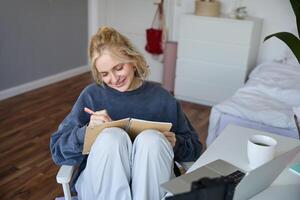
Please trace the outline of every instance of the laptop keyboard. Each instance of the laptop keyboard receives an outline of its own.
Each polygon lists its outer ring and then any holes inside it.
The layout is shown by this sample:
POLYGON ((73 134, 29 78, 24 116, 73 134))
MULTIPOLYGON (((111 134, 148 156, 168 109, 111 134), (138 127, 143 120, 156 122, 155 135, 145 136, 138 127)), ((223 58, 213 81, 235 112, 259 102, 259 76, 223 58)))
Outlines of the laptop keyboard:
POLYGON ((205 166, 207 167, 214 171, 223 176, 228 176, 226 175, 230 174, 235 171, 239 169, 235 166, 225 161, 221 160, 217 160, 215 161, 210 163, 205 166))
POLYGON ((232 180, 234 184, 238 184, 245 175, 246 174, 238 170, 236 170, 236 171, 226 176, 224 176, 224 178, 230 180, 230 183, 232 180))

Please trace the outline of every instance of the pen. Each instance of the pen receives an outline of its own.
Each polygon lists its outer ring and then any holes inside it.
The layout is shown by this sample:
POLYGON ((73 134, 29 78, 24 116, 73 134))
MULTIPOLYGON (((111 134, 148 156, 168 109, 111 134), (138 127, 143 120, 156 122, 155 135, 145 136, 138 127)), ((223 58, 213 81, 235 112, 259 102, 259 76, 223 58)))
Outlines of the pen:
POLYGON ((84 107, 84 111, 87 113, 92 115, 96 113, 92 110, 86 107, 84 107))
MULTIPOLYGON (((101 110, 103 111, 98 111, 98 113, 100 116, 101 114, 103 118, 103 122, 107 122, 112 121, 112 120, 107 113, 107 111, 105 110, 101 110)), ((84 111, 89 114, 91 115, 95 115, 96 113, 96 112, 86 107, 84 107, 84 111)))

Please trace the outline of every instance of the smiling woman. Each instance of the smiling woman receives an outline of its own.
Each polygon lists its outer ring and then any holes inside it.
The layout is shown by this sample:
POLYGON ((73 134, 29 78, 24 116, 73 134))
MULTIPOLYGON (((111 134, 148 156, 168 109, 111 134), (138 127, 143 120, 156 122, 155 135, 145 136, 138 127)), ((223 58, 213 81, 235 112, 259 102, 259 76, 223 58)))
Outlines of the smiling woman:
POLYGON ((98 30, 96 35, 92 38, 90 47, 89 51, 89 55, 91 63, 92 73, 96 83, 100 84, 104 82, 103 81, 101 72, 107 70, 107 68, 112 68, 116 67, 121 70, 121 66, 117 67, 119 64, 126 65, 130 65, 134 72, 135 77, 143 80, 147 77, 149 73, 149 69, 146 62, 144 58, 141 54, 126 37, 120 34, 113 29, 107 27, 103 27, 98 30), (115 65, 108 65, 113 64, 115 65))
POLYGON ((113 59, 108 51, 105 51, 102 56, 99 57, 96 61, 96 68, 99 73, 99 75, 104 83, 110 87, 115 89, 121 92, 127 91, 135 89, 140 85, 142 81, 137 78, 135 78, 135 74, 136 68, 132 63, 121 63, 117 60, 113 59))
POLYGON ((147 76, 149 71, 148 67, 145 60, 134 46, 130 42, 127 38, 113 30, 107 27, 102 27, 104 28, 99 29, 98 33, 92 38, 90 50, 90 56, 92 64, 92 70, 94 78, 96 82, 101 83, 119 91, 122 92, 133 90, 139 87, 147 76))
POLYGON ((80 165, 80 172, 77 177, 75 186, 79 199, 148 199, 152 200, 161 199, 165 193, 160 187, 162 183, 168 181, 173 175, 173 168, 174 160, 179 162, 194 161, 199 157, 202 147, 199 141, 198 136, 191 124, 183 112, 178 101, 158 84, 145 81, 149 71, 147 64, 143 56, 131 43, 127 38, 112 28, 102 27, 92 39, 89 50, 92 74, 96 83, 89 85, 82 91, 71 112, 61 124, 56 132, 52 135, 50 145, 53 161, 59 165, 80 165), (92 126, 125 118, 136 118, 150 121, 171 122, 173 126, 171 131, 161 132, 153 129, 143 130, 132 142, 125 130, 115 127, 107 128, 100 132, 92 146, 88 156, 82 154, 84 139, 86 134, 87 126, 92 126))

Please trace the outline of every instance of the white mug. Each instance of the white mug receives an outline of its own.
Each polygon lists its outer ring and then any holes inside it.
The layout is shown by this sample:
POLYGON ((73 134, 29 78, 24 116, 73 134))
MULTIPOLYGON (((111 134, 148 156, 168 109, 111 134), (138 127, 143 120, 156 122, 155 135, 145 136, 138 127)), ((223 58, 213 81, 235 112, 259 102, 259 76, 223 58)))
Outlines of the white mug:
POLYGON ((256 168, 265 163, 273 159, 275 154, 275 148, 277 144, 277 142, 275 139, 268 136, 262 135, 254 135, 249 138, 248 142, 247 149, 249 164, 252 169, 256 168))

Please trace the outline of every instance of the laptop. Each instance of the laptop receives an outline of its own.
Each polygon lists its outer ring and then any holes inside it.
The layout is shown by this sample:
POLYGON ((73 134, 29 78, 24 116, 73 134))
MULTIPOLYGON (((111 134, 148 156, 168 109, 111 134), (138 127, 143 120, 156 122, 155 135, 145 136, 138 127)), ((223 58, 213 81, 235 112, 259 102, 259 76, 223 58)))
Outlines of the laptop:
POLYGON ((224 176, 232 176, 232 174, 237 174, 240 178, 236 186, 233 200, 244 200, 248 199, 269 187, 272 183, 278 176, 294 158, 300 150, 300 145, 283 154, 278 156, 272 160, 251 171, 247 173, 235 166, 223 160, 216 160, 189 173, 182 175, 162 184, 161 187, 167 191, 175 195, 180 193, 189 192, 191 189, 191 183, 205 177, 214 178, 224 176))

